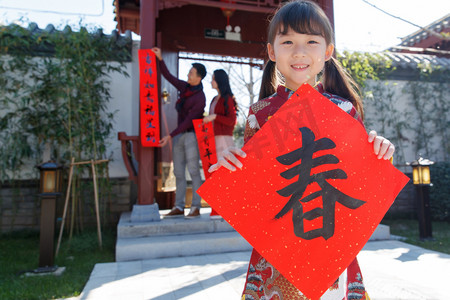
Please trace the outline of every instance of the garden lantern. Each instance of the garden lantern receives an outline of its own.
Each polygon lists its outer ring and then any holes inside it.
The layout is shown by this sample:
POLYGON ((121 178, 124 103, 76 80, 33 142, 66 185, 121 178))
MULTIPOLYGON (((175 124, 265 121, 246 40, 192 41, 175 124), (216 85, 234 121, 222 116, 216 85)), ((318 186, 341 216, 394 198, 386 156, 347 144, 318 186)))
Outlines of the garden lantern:
POLYGON ((430 205, 429 192, 429 188, 431 184, 430 167, 435 162, 419 157, 419 159, 415 161, 406 164, 411 166, 413 170, 413 184, 415 185, 417 193, 418 220, 419 222, 419 234, 421 240, 433 239, 432 237, 431 216, 430 205))
POLYGON ((416 185, 431 185, 430 174, 430 170, 429 166, 433 164, 434 164, 434 162, 427 159, 423 159, 422 157, 419 157, 419 159, 413 162, 409 163, 409 165, 411 165, 413 169, 413 183, 416 185))
POLYGON ((43 163, 37 166, 40 171, 40 196, 44 197, 51 196, 57 196, 61 194, 61 174, 63 165, 50 161, 49 162, 43 163))
POLYGON ((46 272, 54 272, 57 268, 54 264, 54 239, 56 207, 56 199, 61 193, 61 186, 62 170, 63 166, 53 161, 50 161, 36 166, 40 171, 40 184, 39 195, 41 199, 40 237, 40 245, 39 268, 34 271, 39 273, 46 272))

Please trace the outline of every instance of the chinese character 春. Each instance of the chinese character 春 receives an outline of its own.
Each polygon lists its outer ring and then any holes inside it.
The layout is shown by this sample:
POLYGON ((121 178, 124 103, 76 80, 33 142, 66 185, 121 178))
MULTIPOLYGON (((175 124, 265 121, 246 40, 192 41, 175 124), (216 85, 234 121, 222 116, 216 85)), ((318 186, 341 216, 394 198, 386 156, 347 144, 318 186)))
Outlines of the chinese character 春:
POLYGON ((335 206, 337 202, 346 207, 352 209, 356 209, 366 202, 353 198, 341 192, 326 181, 328 179, 346 179, 347 175, 342 169, 332 169, 319 173, 311 174, 314 168, 322 165, 335 164, 339 163, 339 159, 335 156, 331 154, 327 154, 313 158, 313 154, 318 151, 334 149, 336 145, 330 138, 322 138, 316 141, 314 133, 308 127, 301 127, 300 131, 302 135, 302 147, 286 154, 277 157, 277 160, 284 165, 291 165, 299 161, 302 162, 279 174, 286 179, 291 179, 298 175, 298 180, 276 192, 283 197, 290 197, 287 203, 275 217, 277 219, 282 217, 292 209, 292 218, 295 235, 308 240, 322 236, 326 240, 334 235, 335 225, 335 206), (312 220, 322 217, 322 227, 305 232, 304 225, 304 220, 312 220), (304 213, 303 204, 315 199, 322 196, 323 205, 322 208, 318 207, 304 213), (317 183, 321 189, 305 197, 303 195, 308 185, 314 182, 317 183))

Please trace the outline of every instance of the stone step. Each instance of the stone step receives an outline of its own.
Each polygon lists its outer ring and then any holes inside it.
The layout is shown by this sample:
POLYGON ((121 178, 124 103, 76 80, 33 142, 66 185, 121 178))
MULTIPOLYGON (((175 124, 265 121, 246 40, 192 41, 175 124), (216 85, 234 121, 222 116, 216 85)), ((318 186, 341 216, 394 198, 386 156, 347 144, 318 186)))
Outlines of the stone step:
POLYGON ((116 262, 161 258, 190 256, 240 251, 247 251, 252 249, 251 245, 235 231, 229 231, 227 232, 204 233, 161 236, 156 236, 133 238, 121 238, 117 240, 116 247, 116 262))
MULTIPOLYGON (((186 219, 182 217, 174 218, 161 219, 161 221, 147 222, 131 222, 131 212, 123 213, 118 224, 117 233, 118 238, 136 238, 140 237, 176 235, 200 233, 228 232, 234 230, 227 222, 222 219, 216 219, 212 220, 209 215, 212 209, 208 208, 201 208, 201 217, 192 219, 186 219)), ((163 215, 169 212, 169 210, 161 210, 159 214, 163 215)), ((188 215, 188 209, 184 214, 188 215)))
MULTIPOLYGON (((251 250, 251 245, 234 230, 227 222, 222 219, 216 220, 211 220, 209 214, 211 208, 201 208, 201 217, 193 219, 178 218, 164 219, 160 221, 150 222, 131 222, 130 217, 131 213, 123 213, 119 222, 118 229, 118 236, 116 244, 116 261, 127 261, 171 257, 189 256, 251 250)), ((390 231, 389 226, 380 224, 369 240, 386 240, 390 239, 390 231)), ((160 215, 164 215, 167 211, 162 210, 160 215)))

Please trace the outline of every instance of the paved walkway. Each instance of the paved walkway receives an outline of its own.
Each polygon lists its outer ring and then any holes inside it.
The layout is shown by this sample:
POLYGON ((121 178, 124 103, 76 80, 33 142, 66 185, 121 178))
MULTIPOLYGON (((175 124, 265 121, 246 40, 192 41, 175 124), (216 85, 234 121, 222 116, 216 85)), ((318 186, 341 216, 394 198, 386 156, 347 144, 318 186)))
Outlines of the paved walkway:
MULTIPOLYGON (((250 251, 197 256, 169 258, 115 263, 104 263, 95 265, 94 269, 79 299, 100 300, 142 300, 146 299, 163 300, 181 299, 200 300, 226 300, 239 299, 244 285, 250 251)), ((414 300, 446 300, 450 299, 450 255, 435 252, 394 240, 368 242, 358 256, 367 290, 372 300, 391 300, 395 299, 414 300)))

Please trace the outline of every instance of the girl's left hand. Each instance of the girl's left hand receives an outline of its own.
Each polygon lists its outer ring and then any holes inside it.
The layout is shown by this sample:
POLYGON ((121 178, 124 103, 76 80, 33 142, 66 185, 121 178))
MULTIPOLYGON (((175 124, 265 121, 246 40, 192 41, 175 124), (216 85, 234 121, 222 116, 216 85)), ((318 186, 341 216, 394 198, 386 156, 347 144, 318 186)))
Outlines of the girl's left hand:
POLYGON ((212 121, 215 120, 216 116, 216 114, 212 114, 210 115, 209 115, 203 118, 203 123, 207 123, 212 121))
POLYGON ((381 136, 376 135, 378 134, 373 130, 369 132, 368 140, 370 144, 371 143, 373 142, 374 152, 376 156, 377 154, 378 159, 382 159, 387 160, 391 158, 395 150, 395 146, 387 139, 381 136))

